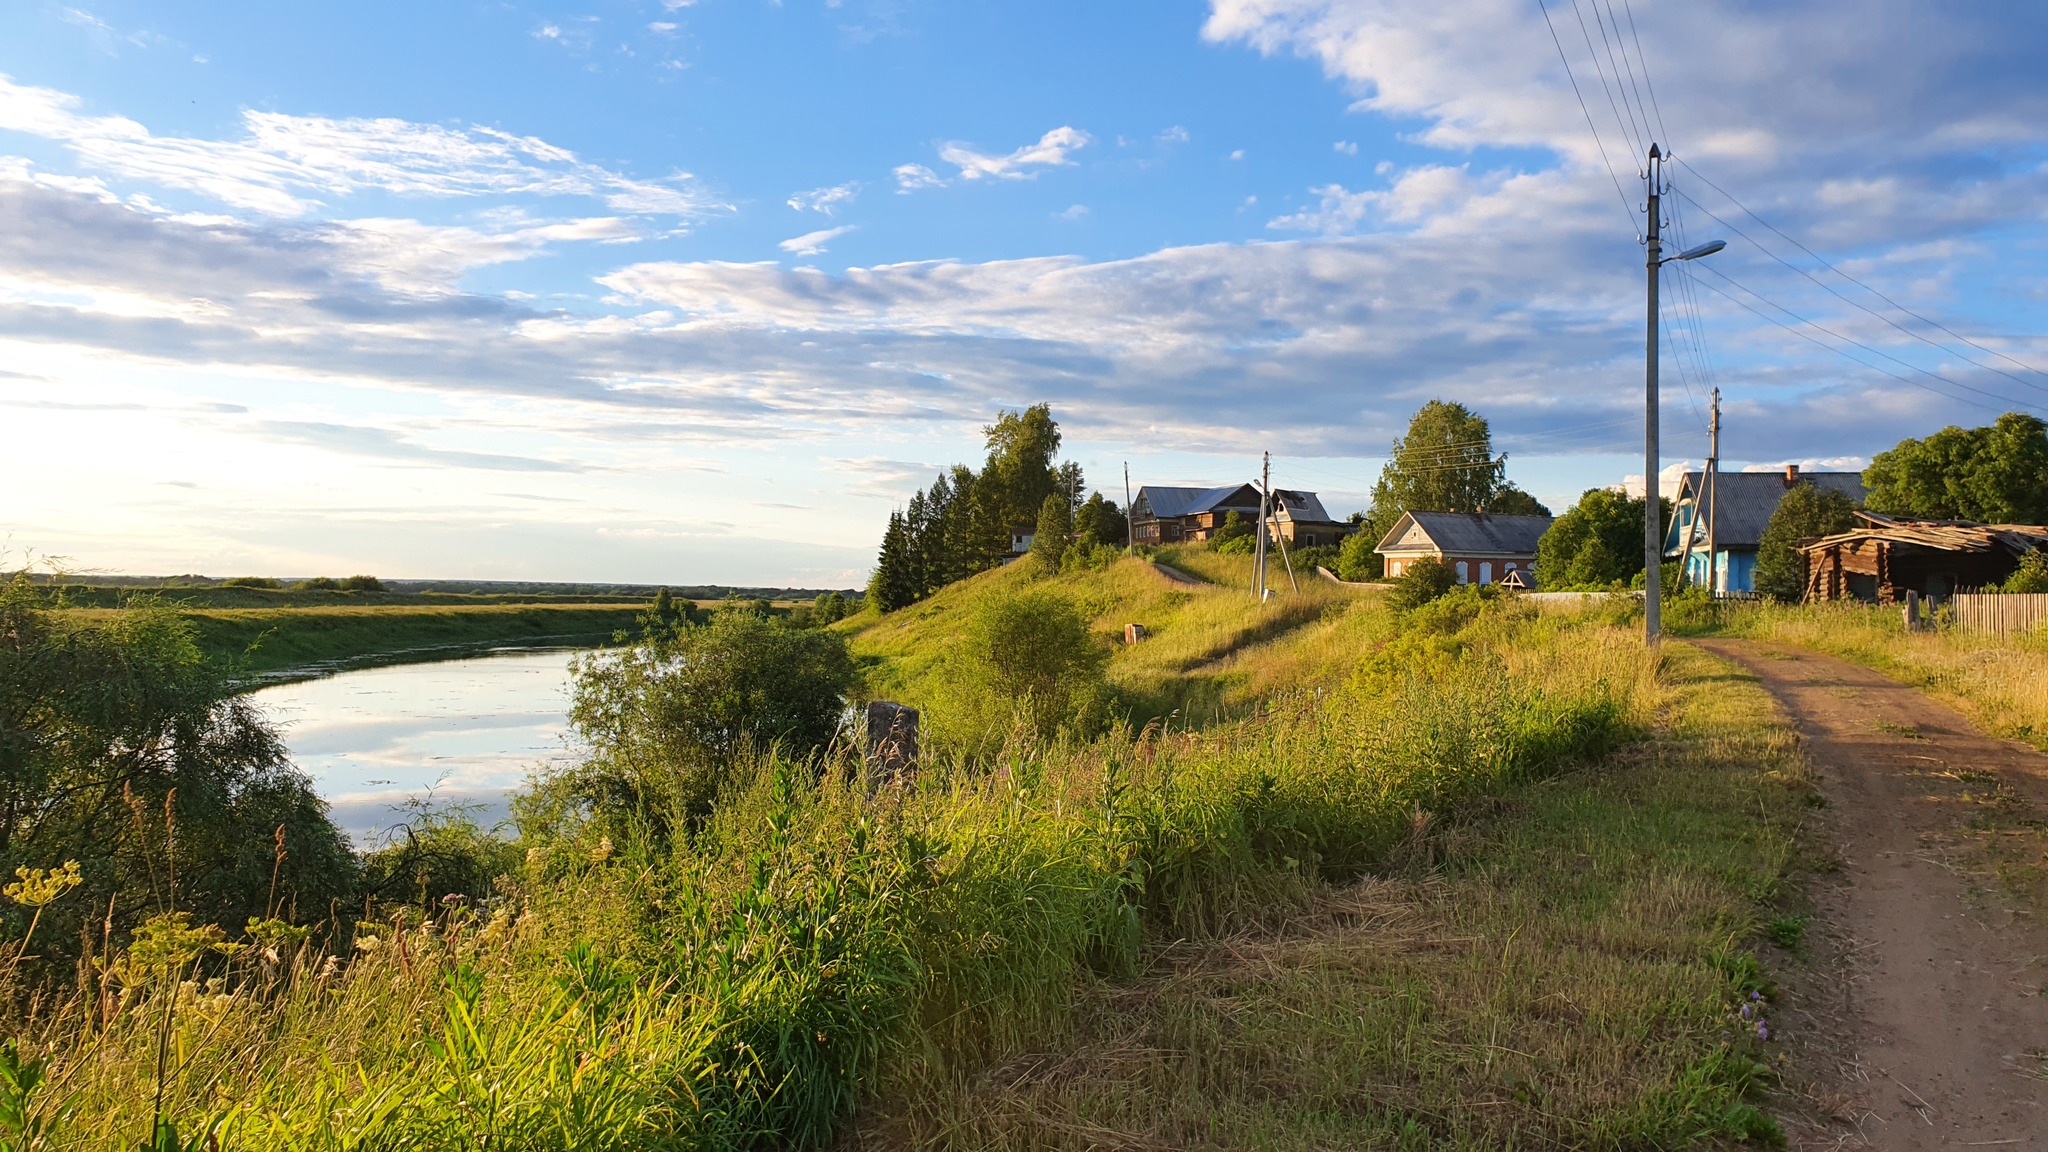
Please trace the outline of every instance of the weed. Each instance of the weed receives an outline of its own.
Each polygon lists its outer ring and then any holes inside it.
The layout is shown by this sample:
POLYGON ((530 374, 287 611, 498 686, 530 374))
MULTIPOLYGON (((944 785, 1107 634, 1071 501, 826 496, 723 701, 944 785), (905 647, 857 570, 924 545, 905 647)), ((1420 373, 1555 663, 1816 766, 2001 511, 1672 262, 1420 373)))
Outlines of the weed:
POLYGON ((1792 914, 1774 917, 1766 923, 1766 936, 1778 947, 1788 950, 1797 950, 1801 945, 1809 916, 1792 914))

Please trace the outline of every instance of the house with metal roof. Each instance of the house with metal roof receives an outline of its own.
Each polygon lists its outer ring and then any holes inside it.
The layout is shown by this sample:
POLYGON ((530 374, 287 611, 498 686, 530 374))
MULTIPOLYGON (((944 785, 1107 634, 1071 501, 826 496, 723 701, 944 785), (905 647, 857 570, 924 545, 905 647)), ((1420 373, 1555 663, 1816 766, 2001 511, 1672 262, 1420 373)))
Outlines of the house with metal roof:
POLYGON ((1512 586, 1534 587, 1533 567, 1537 545, 1554 520, 1550 516, 1433 512, 1408 512, 1397 521, 1374 550, 1385 559, 1385 573, 1389 578, 1402 575, 1417 561, 1436 558, 1452 568, 1459 583, 1495 584, 1504 581, 1510 572, 1515 574, 1512 586))
MULTIPOLYGON (((1148 485, 1140 488, 1130 504, 1131 533, 1135 543, 1157 545, 1210 539, 1233 511, 1255 524, 1260 511, 1260 494, 1257 485, 1246 483, 1234 486, 1195 488, 1148 485)), ((1307 546, 1336 543, 1352 529, 1348 523, 1332 520, 1315 492, 1274 489, 1274 534, 1294 545, 1307 546)))
POLYGON ((1784 493, 1802 482, 1841 491, 1860 507, 1868 494, 1859 472, 1802 472, 1797 465, 1787 465, 1783 471, 1755 472, 1717 472, 1710 478, 1703 472, 1688 472, 1682 477, 1665 542, 1665 559, 1684 563, 1684 582, 1690 586, 1705 586, 1709 575, 1708 534, 1711 520, 1718 593, 1747 593, 1754 590, 1753 575, 1758 545, 1762 534, 1784 493))

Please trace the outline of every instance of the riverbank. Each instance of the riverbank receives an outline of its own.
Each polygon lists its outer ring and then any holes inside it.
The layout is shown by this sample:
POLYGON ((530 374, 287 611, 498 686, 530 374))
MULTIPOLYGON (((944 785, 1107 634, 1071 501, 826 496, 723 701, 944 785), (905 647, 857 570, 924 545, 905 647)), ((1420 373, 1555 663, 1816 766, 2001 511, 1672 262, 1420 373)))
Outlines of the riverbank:
MULTIPOLYGON (((615 633, 636 631, 644 603, 439 605, 356 605, 271 608, 211 608, 182 610, 179 615, 193 626, 200 648, 211 657, 231 664, 238 679, 272 682, 322 675, 345 668, 455 658, 499 647, 596 646, 609 642, 615 633)), ((114 610, 73 609, 79 616, 114 610)))

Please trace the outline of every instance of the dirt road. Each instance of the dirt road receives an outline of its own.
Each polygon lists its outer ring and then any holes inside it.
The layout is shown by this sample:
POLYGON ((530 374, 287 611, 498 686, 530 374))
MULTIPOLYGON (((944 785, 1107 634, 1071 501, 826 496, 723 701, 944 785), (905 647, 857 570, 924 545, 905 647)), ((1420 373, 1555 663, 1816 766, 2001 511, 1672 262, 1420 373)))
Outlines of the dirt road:
POLYGON ((1819 654, 1775 644, 1716 640, 1697 643, 1755 674, 1793 718, 1810 751, 1843 867, 1836 881, 1816 886, 1816 929, 1833 941, 1839 969, 1790 992, 1791 1009, 1816 1032, 1839 1032, 1806 1050, 1834 1054, 1838 1068, 1820 1072, 1844 1098, 1830 1110, 1853 1119, 1854 1129, 1790 1126, 1795 1147, 2048 1149, 2048 935, 1989 880, 1957 867, 1969 820, 1988 791, 2003 783, 2017 801, 2048 812, 2048 757, 2012 742, 1989 739, 1955 711, 1874 672, 1819 654))

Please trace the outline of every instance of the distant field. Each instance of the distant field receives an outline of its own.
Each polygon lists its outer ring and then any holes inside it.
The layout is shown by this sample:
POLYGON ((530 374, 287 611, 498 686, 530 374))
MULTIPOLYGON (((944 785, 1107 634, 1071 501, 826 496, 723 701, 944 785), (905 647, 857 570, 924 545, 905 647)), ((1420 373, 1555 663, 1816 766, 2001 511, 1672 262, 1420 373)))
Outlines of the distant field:
MULTIPOLYGON (((455 656, 500 645, 596 645, 608 642, 615 631, 635 629, 643 603, 605 603, 445 605, 358 605, 269 608, 193 608, 180 613, 196 628, 200 645, 210 655, 236 663, 244 676, 269 678, 328 670, 337 665, 392 662, 455 656)), ((108 609, 77 609, 82 614, 94 614, 108 609)))

